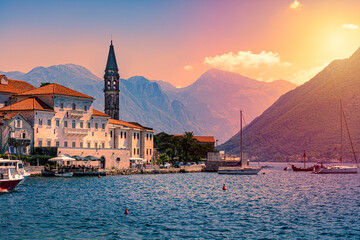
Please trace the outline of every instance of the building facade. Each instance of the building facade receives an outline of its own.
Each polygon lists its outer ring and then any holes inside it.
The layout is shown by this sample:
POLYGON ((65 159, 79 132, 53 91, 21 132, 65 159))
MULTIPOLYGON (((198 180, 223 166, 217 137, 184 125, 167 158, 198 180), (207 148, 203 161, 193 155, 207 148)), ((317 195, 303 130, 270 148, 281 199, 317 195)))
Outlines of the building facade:
POLYGON ((60 154, 77 155, 81 157, 92 156, 101 159, 102 167, 108 169, 115 168, 120 169, 129 167, 132 159, 140 160, 142 163, 153 161, 153 129, 146 127, 134 122, 127 122, 119 120, 119 76, 113 46, 111 42, 104 80, 105 113, 93 109, 94 98, 61 85, 54 83, 37 88, 25 82, 7 79, 5 75, 0 75, 0 112, 1 150, 3 154, 7 149, 23 154, 48 154, 50 150, 60 154), (10 147, 14 146, 21 146, 20 150, 10 147))

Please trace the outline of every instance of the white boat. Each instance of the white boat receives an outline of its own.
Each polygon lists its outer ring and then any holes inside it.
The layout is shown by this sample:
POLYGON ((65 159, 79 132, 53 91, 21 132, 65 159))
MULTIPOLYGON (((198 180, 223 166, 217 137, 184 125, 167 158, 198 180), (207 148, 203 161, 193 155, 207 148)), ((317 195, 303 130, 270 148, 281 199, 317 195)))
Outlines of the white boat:
POLYGON ((25 169, 22 161, 20 160, 4 159, 0 158, 0 166, 11 166, 15 167, 16 174, 23 177, 23 178, 19 184, 19 185, 23 183, 30 175, 25 169))
POLYGON ((352 142, 350 134, 344 112, 342 108, 342 103, 340 99, 340 109, 341 129, 340 127, 341 135, 340 133, 341 138, 341 142, 340 147, 341 145, 340 157, 340 161, 341 165, 334 166, 330 165, 326 166, 322 164, 318 165, 315 165, 314 168, 313 173, 320 174, 355 174, 359 171, 357 166, 351 166, 353 167, 347 166, 343 166, 342 158, 343 156, 343 151, 342 126, 342 122, 343 118, 344 118, 348 135, 352 150, 355 162, 357 163, 357 160, 354 148, 352 142))
POLYGON ((0 192, 7 192, 14 189, 24 178, 23 176, 18 174, 15 166, 9 165, 4 165, 0 166, 0 192))
POLYGON ((247 165, 243 165, 242 162, 242 116, 242 111, 240 111, 240 162, 239 162, 233 166, 227 166, 219 167, 218 170, 218 174, 240 175, 257 175, 258 173, 261 169, 261 167, 251 167, 249 166, 249 162, 248 160, 247 165))
POLYGON ((325 166, 317 165, 315 166, 314 167, 314 173, 321 174, 355 174, 358 172, 358 168, 355 166, 331 166, 333 165, 325 166))

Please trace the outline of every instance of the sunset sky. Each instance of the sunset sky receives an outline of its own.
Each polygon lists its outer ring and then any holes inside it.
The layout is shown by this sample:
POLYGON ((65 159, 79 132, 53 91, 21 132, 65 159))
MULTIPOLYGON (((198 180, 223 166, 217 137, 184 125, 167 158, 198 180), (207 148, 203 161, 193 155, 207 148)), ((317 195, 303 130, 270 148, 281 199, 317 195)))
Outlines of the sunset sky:
POLYGON ((136 75, 141 75, 153 80, 164 80, 176 86, 185 86, 191 84, 203 73, 212 67, 239 73, 246 76, 265 81, 280 79, 288 80, 300 84, 308 80, 334 59, 347 58, 360 47, 360 0, 256 0, 248 1, 242 0, 226 1, 196 0, 112 1, 108 0, 98 1, 12 1, 0 0, 0 70, 26 72, 37 66, 47 66, 69 63, 79 64, 91 70, 96 76, 103 77, 111 36, 113 41, 121 78, 126 78, 136 75))

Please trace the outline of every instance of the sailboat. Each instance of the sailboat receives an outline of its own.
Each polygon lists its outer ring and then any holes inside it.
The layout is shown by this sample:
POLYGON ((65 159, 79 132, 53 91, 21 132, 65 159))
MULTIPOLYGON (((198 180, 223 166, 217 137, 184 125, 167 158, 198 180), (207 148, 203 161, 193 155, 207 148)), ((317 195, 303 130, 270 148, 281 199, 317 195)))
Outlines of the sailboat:
POLYGON ((219 167, 218 170, 218 174, 223 174, 242 175, 257 175, 258 173, 261 169, 261 167, 249 167, 248 165, 249 161, 246 166, 243 165, 242 156, 242 112, 240 109, 240 161, 234 165, 233 166, 229 166, 219 167))
POLYGON ((298 167, 294 165, 291 165, 293 171, 313 171, 314 166, 308 167, 306 167, 306 153, 304 149, 303 159, 304 167, 302 168, 303 167, 298 167))
POLYGON ((341 126, 340 130, 341 134, 341 142, 340 161, 341 165, 333 166, 332 165, 328 166, 324 166, 323 164, 319 165, 315 165, 314 168, 313 172, 317 174, 355 174, 358 172, 358 168, 355 165, 351 167, 349 166, 343 166, 343 151, 342 126, 342 122, 343 118, 344 118, 347 131, 349 139, 351 145, 354 158, 354 159, 357 165, 357 160, 354 148, 352 142, 348 126, 346 119, 345 114, 342 108, 342 102, 340 98, 340 118, 341 126))

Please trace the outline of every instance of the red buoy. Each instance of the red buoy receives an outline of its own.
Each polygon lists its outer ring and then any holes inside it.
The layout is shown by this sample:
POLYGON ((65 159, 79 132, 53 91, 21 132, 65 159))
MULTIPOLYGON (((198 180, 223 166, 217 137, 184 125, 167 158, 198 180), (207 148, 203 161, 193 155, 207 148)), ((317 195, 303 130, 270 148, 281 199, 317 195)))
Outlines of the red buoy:
POLYGON ((222 188, 224 191, 228 189, 226 187, 225 184, 223 184, 223 188, 222 188))
POLYGON ((101 178, 100 174, 99 173, 98 178, 101 178))
POLYGON ((125 210, 124 214, 128 215, 129 213, 127 208, 125 208, 125 210))

